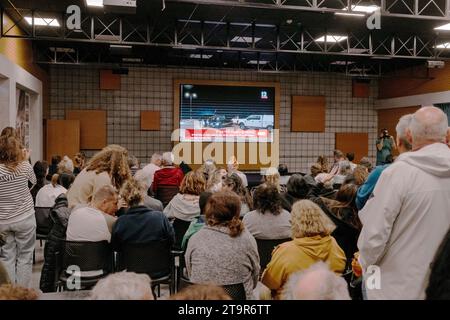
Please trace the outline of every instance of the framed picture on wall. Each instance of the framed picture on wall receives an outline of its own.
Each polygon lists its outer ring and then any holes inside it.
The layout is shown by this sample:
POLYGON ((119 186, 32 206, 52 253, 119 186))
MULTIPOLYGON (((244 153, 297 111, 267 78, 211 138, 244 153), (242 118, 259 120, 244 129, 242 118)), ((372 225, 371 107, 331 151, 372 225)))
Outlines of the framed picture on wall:
POLYGON ((30 144, 30 95, 25 91, 21 89, 17 89, 17 95, 16 99, 17 103, 16 126, 17 133, 20 138, 22 143, 25 148, 29 148, 30 144))

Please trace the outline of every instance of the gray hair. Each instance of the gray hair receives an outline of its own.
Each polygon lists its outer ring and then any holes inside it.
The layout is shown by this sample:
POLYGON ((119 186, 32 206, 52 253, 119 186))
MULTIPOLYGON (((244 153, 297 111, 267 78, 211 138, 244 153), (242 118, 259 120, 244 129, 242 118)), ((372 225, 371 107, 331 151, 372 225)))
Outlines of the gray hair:
POLYGON ((396 132, 398 140, 401 141, 407 150, 411 150, 413 148, 412 147, 406 136, 407 130, 409 127, 413 118, 413 114, 406 114, 401 117, 396 127, 396 132))
POLYGON ((423 107, 414 113, 411 121, 410 126, 411 135, 413 140, 413 144, 420 142, 427 141, 444 142, 447 133, 448 125, 448 119, 446 114, 440 109, 433 106, 426 106, 428 107, 423 107))
POLYGON ((58 171, 61 173, 73 173, 74 169, 74 165, 72 160, 71 160, 66 154, 58 165, 58 171))
POLYGON ((282 294, 282 300, 350 300, 347 284, 343 278, 338 276, 329 269, 328 265, 323 262, 318 262, 307 269, 293 274, 289 277, 284 287, 282 294))
POLYGON ((162 155, 159 153, 154 153, 151 158, 151 162, 153 163, 157 161, 162 161, 162 155))
POLYGON ((171 152, 164 152, 162 156, 162 160, 164 164, 165 165, 169 166, 173 165, 174 157, 173 153, 171 152))
POLYGON ((130 272, 117 272, 109 275, 98 282, 93 289, 91 295, 91 300, 152 300, 153 296, 151 286, 151 280, 149 276, 145 274, 138 274, 130 272))
POLYGON ((116 189, 110 185, 105 185, 97 190, 93 196, 92 198, 92 202, 95 203, 99 203, 105 200, 112 199, 117 193, 116 189))
POLYGON ((150 187, 151 183, 151 179, 150 175, 147 175, 143 169, 139 170, 135 173, 134 178, 138 183, 142 185, 144 189, 148 189, 150 187))
POLYGON ((339 164, 339 170, 338 174, 341 175, 346 175, 350 173, 351 173, 351 166, 349 161, 347 160, 341 160, 343 161, 339 161, 338 166, 339 164))

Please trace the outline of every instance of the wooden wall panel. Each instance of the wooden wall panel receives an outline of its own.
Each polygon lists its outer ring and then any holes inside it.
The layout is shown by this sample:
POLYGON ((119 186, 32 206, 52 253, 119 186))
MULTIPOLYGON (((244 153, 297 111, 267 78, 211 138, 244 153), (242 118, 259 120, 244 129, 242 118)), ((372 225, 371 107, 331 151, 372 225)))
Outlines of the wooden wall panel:
POLYGON ((398 97, 431 93, 450 90, 450 64, 447 62, 446 66, 441 69, 429 69, 424 66, 415 67, 404 70, 398 71, 390 77, 381 78, 379 82, 379 99, 391 98, 398 97))
POLYGON ((368 133, 335 133, 335 148, 342 151, 345 154, 349 152, 353 152, 355 154, 355 158, 354 162, 357 163, 363 157, 368 156, 368 133))
POLYGON ((324 96, 292 96, 291 121, 291 131, 296 132, 325 132, 326 101, 324 96))
POLYGON ((141 130, 157 131, 160 130, 160 111, 141 111, 140 118, 140 126, 141 130))
MULTIPOLYGON (((411 107, 384 109, 377 110, 378 118, 378 134, 380 133, 381 129, 386 128, 392 136, 396 137, 396 133, 395 128, 401 116, 408 114, 413 113, 418 110, 421 106, 411 106, 411 107)), ((397 156, 397 149, 392 153, 397 156)), ((375 140, 373 143, 375 144, 375 140)))
POLYGON ((113 75, 112 70, 100 70, 100 89, 103 90, 120 90, 121 86, 121 79, 119 74, 114 74, 113 75))
POLYGON ((101 110, 68 110, 66 113, 66 120, 80 120, 80 143, 81 149, 86 150, 97 150, 101 149, 106 146, 107 142, 106 112, 101 110))
POLYGON ((50 163, 53 155, 58 155, 62 156, 66 155, 73 158, 76 153, 80 151, 80 120, 47 120, 46 125, 46 160, 50 163))

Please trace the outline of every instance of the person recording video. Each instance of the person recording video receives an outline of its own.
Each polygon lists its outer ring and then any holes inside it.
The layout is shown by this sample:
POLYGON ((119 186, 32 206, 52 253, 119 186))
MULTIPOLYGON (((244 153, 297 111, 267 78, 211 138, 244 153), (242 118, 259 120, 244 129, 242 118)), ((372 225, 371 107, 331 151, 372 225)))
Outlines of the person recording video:
POLYGON ((395 140, 394 139, 389 133, 387 129, 382 129, 380 133, 380 135, 376 142, 377 152, 376 166, 381 165, 386 164, 386 160, 388 156, 392 156, 392 150, 396 148, 395 140))

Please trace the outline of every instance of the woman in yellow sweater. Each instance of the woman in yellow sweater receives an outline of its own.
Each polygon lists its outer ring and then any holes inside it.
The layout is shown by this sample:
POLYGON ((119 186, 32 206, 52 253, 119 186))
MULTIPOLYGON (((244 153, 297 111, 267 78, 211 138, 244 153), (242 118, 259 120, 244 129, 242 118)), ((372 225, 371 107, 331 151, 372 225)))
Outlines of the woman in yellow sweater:
POLYGON ((262 283, 272 290, 272 296, 277 299, 290 275, 298 271, 306 269, 318 261, 325 261, 333 272, 340 274, 344 271, 346 262, 345 254, 331 234, 335 228, 334 224, 316 204, 308 200, 302 200, 297 202, 293 205, 291 213, 292 235, 293 240, 280 245, 273 251, 271 260, 262 276, 262 283))

